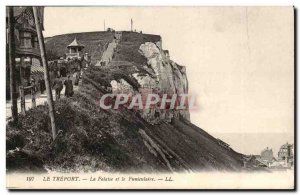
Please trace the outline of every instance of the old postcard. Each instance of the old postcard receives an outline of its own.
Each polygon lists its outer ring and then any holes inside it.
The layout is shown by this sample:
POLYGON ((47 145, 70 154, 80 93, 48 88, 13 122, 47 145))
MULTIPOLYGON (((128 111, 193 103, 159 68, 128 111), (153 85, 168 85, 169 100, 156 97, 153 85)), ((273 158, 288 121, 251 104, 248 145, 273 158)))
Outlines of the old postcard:
POLYGON ((88 7, 6 6, 6 156, 7 188, 12 189, 233 189, 278 189, 293 190, 295 178, 294 95, 294 7, 110 7, 92 6, 88 7))

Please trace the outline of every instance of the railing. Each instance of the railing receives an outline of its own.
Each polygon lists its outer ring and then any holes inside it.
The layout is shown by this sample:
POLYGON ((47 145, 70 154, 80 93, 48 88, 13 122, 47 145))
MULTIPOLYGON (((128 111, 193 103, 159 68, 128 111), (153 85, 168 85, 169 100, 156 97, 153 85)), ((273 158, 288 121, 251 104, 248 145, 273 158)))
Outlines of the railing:
POLYGON ((34 48, 22 47, 17 47, 16 49, 16 53, 19 54, 27 54, 31 55, 40 56, 40 52, 38 48, 34 48))
POLYGON ((78 56, 80 54, 76 53, 66 53, 66 55, 73 56, 78 56))
POLYGON ((73 57, 79 57, 79 54, 77 53, 66 53, 66 56, 73 57))

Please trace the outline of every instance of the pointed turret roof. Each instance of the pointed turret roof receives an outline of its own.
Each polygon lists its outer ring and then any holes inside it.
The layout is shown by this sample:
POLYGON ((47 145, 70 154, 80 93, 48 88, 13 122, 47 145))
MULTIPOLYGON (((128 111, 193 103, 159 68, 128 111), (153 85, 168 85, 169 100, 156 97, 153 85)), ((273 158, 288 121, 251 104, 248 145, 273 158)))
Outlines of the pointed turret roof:
POLYGON ((67 46, 68 48, 71 47, 82 47, 83 49, 84 45, 78 42, 76 36, 75 39, 67 46))
POLYGON ((281 146, 280 148, 283 149, 287 149, 288 147, 292 147, 293 145, 294 144, 289 144, 287 141, 287 143, 281 146))

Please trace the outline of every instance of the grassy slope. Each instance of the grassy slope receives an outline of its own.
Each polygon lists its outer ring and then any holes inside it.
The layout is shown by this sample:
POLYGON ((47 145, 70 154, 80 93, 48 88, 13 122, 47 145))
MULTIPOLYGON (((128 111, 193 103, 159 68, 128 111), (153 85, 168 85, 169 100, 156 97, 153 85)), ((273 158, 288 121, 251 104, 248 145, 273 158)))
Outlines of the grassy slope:
POLYGON ((235 170, 242 166, 242 155, 230 150, 224 148, 218 144, 216 139, 211 136, 204 131, 184 120, 175 120, 170 124, 167 123, 153 126, 149 124, 136 114, 128 110, 109 111, 101 110, 97 105, 98 99, 102 94, 100 86, 96 81, 92 83, 85 79, 80 90, 73 98, 59 100, 56 104, 56 108, 57 128, 62 131, 54 144, 51 140, 51 128, 46 106, 39 106, 35 109, 30 110, 25 117, 21 117, 18 127, 7 126, 7 152, 18 147, 23 149, 19 152, 15 152, 7 157, 8 162, 7 166, 9 170, 15 170, 21 168, 29 171, 34 170, 42 170, 43 165, 51 169, 66 171, 77 171, 79 170, 94 171, 98 170, 131 172, 138 171, 169 171, 167 165, 160 155, 153 155, 145 145, 144 138, 139 134, 139 130, 143 129, 147 134, 158 146, 163 152, 170 163, 173 169, 179 171, 185 169, 199 170, 216 169, 226 169, 235 170))
MULTIPOLYGON (((203 130, 184 120, 173 120, 171 124, 166 123, 154 126, 149 124, 138 115, 129 110, 108 111, 102 110, 98 107, 99 98, 104 92, 100 85, 109 85, 109 80, 121 78, 128 73, 128 69, 116 69, 112 68, 104 70, 99 67, 91 67, 85 72, 82 85, 79 92, 72 98, 59 100, 56 104, 57 127, 62 132, 54 143, 51 141, 50 124, 46 106, 40 106, 29 111, 25 117, 21 117, 17 127, 7 126, 7 166, 9 170, 15 170, 19 167, 26 170, 43 170, 43 166, 58 170, 71 171, 81 170, 128 171, 169 171, 166 160, 170 162, 172 169, 177 171, 185 169, 199 170, 216 169, 227 169, 234 170, 242 168, 242 155, 219 145, 216 139, 203 130), (139 133, 141 128, 147 135, 156 145, 163 154, 156 153, 148 149, 145 138, 139 133), (22 150, 8 153, 17 147, 22 150)), ((114 61, 123 61, 137 66, 145 63, 145 59, 139 55, 138 50, 139 45, 147 41, 156 41, 161 38, 157 36, 142 35, 137 33, 123 33, 122 41, 115 56, 114 61)), ((51 40, 58 44, 60 40, 51 40)))
POLYGON ((51 37, 47 37, 45 42, 46 44, 46 49, 47 51, 51 50, 56 52, 58 56, 63 56, 66 52, 67 54, 67 46, 74 40, 75 36, 79 42, 85 46, 84 50, 83 48, 83 53, 89 53, 90 56, 91 54, 92 62, 94 62, 97 60, 101 59, 102 53, 104 48, 106 44, 112 40, 114 35, 112 32, 86 32, 84 33, 76 33, 60 35, 55 36, 51 37))
POLYGON ((12 171, 20 169, 25 170, 42 170, 43 166, 56 170, 67 171, 77 171, 81 170, 88 171, 94 171, 98 170, 105 171, 119 171, 126 172, 160 170, 167 170, 166 166, 158 159, 150 153, 143 144, 143 140, 138 136, 137 131, 140 125, 135 123, 133 118, 128 125, 128 122, 120 112, 115 113, 99 110, 95 101, 99 92, 96 88, 85 82, 83 90, 70 99, 62 99, 56 103, 56 110, 57 127, 61 132, 54 144, 51 140, 51 134, 50 121, 47 112, 47 107, 43 106, 38 107, 29 111, 26 116, 20 118, 19 127, 15 127, 7 126, 7 152, 18 147, 23 149, 19 152, 15 152, 7 156, 7 166, 8 170, 12 171))
POLYGON ((132 32, 123 32, 122 35, 120 44, 118 46, 114 56, 114 61, 123 61, 132 62, 135 66, 145 65, 147 61, 145 57, 143 56, 138 52, 140 45, 145 43, 146 42, 154 42, 154 43, 160 40, 161 38, 160 36, 156 35, 143 34, 132 32))

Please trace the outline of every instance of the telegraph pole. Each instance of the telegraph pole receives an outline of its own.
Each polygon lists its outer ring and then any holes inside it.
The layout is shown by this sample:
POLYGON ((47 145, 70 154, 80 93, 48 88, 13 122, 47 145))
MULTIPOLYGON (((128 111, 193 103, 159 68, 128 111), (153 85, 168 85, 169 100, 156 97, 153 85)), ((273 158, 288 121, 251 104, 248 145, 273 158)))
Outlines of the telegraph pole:
POLYGON ((131 31, 133 31, 133 21, 131 17, 131 31))
POLYGON ((47 100, 49 108, 49 112, 51 123, 53 140, 55 140, 57 133, 56 129, 55 116, 54 111, 55 113, 53 99, 50 83, 49 79, 48 64, 46 58, 45 47, 43 35, 40 24, 37 7, 34 6, 33 9, 34 16, 36 29, 37 31, 39 45, 40 49, 41 57, 44 69, 44 77, 46 86, 47 96, 47 100))
POLYGON ((9 57, 10 73, 10 95, 12 102, 12 104, 11 109, 13 122, 16 124, 18 121, 18 117, 17 98, 17 93, 15 80, 15 71, 16 73, 15 66, 15 46, 14 23, 15 25, 14 16, 14 11, 12 6, 9 6, 8 9, 8 28, 9 32, 8 39, 9 54, 8 52, 9 57))

